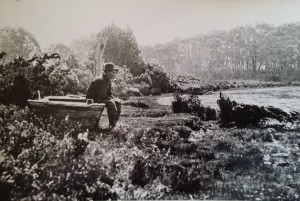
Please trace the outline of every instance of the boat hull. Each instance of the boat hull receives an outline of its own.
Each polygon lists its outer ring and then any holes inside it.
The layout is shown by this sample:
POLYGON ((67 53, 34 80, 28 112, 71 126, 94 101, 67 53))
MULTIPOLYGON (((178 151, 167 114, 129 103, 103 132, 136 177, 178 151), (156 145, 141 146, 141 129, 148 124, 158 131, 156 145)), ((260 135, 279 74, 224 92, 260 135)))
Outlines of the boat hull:
POLYGON ((89 126, 87 127, 95 126, 98 122, 105 107, 105 104, 101 103, 94 103, 90 104, 86 103, 85 99, 84 97, 80 97, 60 96, 62 97, 56 96, 50 96, 39 100, 28 100, 29 106, 30 108, 38 113, 51 115, 58 120, 64 119, 66 118, 71 121, 76 121, 80 122, 84 126, 89 126))

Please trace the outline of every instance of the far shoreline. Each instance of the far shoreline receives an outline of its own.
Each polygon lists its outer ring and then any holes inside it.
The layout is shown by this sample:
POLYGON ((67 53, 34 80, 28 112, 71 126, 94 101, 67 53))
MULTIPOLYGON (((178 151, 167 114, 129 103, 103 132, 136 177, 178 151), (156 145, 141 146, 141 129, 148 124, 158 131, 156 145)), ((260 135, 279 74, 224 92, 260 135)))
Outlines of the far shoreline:
POLYGON ((188 77, 186 79, 177 81, 177 86, 175 90, 177 92, 185 94, 203 95, 207 95, 211 93, 212 92, 217 92, 226 90, 233 90, 255 88, 264 88, 279 87, 300 86, 300 82, 298 81, 280 81, 278 82, 272 81, 250 80, 252 79, 242 80, 236 79, 221 80, 205 81, 201 81, 201 79, 191 80, 190 81, 188 77))

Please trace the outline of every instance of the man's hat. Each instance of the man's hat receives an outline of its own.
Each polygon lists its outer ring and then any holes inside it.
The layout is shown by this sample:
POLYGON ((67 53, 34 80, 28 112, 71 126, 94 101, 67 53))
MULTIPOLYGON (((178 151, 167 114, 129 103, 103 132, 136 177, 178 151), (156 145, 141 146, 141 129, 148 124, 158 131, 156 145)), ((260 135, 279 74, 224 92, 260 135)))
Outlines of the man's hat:
POLYGON ((116 67, 115 66, 113 63, 106 63, 104 66, 104 70, 105 72, 110 71, 117 71, 120 70, 116 67))

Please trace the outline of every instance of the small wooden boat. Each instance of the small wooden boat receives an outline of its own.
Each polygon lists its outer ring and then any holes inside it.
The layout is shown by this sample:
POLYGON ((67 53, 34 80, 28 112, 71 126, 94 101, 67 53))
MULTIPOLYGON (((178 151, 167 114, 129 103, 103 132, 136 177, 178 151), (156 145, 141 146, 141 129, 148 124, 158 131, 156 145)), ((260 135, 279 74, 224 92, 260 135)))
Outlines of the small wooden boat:
POLYGON ((67 118, 72 121, 79 121, 82 125, 90 127, 91 126, 95 126, 98 122, 105 107, 105 104, 101 103, 92 103, 92 100, 88 101, 87 102, 85 96, 78 96, 71 95, 67 96, 48 96, 38 100, 33 100, 29 99, 28 101, 30 109, 37 111, 38 113, 47 114, 51 115, 57 119, 62 119, 67 118))

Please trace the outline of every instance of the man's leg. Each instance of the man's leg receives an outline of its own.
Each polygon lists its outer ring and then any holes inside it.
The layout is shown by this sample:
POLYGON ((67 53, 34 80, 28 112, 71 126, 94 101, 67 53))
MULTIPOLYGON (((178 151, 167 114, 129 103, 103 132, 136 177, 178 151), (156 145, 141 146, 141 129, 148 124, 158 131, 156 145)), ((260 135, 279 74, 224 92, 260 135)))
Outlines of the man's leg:
POLYGON ((117 107, 116 121, 119 121, 120 116, 121 112, 121 100, 117 99, 113 101, 115 101, 116 109, 117 107))
POLYGON ((105 103, 107 110, 108 117, 109 121, 109 127, 112 128, 116 126, 116 122, 117 108, 114 100, 104 100, 106 101, 102 101, 105 103))

